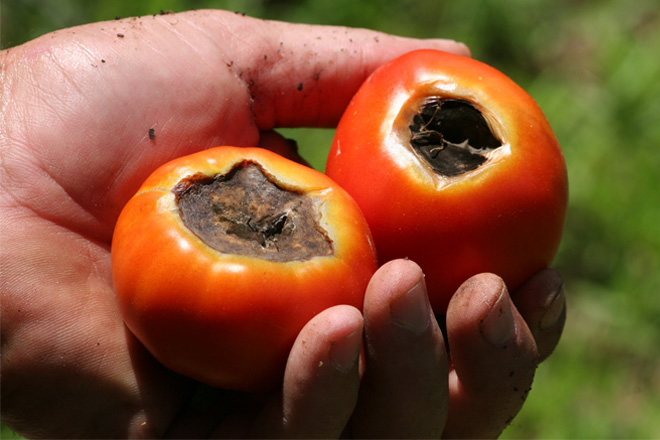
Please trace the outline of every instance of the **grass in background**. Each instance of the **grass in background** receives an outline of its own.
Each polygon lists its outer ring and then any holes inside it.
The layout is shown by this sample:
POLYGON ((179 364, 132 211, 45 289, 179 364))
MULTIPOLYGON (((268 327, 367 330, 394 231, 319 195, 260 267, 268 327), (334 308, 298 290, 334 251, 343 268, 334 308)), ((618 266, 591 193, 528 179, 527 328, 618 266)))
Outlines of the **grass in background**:
MULTIPOLYGON (((91 2, 80 0, 63 0, 51 5, 23 0, 3 8, 3 47, 11 46, 60 27, 123 16, 157 13, 161 9, 181 10, 208 7, 242 11, 254 16, 298 22, 355 26, 415 37, 444 37, 464 41, 472 48, 473 56, 500 69, 526 89, 539 102, 562 144, 569 170, 570 202, 564 239, 555 263, 565 276, 569 310, 566 330, 557 351, 538 370, 533 389, 523 410, 504 434, 503 438, 660 438, 660 257, 660 95, 660 10, 654 0, 622 1, 521 0, 473 1, 404 0, 392 1, 347 0, 153 1, 134 2, 127 0, 91 2)), ((322 169, 332 136, 332 130, 286 129, 281 132, 298 140, 302 154, 317 168, 322 169)), ((10 432, 3 425, 2 438, 10 432)))

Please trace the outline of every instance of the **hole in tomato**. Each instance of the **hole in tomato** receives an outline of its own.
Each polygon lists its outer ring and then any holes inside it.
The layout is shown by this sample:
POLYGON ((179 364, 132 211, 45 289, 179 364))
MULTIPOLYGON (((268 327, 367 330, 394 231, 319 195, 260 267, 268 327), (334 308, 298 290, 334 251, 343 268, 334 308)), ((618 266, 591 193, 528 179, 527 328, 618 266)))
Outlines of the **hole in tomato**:
POLYGON ((475 169, 482 165, 487 159, 485 154, 503 145, 493 134, 481 112, 470 103, 465 100, 432 98, 422 106, 420 110, 414 117, 409 127, 411 135, 411 144, 414 150, 438 173, 444 176, 456 176, 475 169))
POLYGON ((316 256, 333 255, 332 243, 319 223, 320 217, 312 196, 284 189, 271 180, 257 164, 247 161, 235 166, 228 174, 212 176, 195 175, 181 181, 174 189, 183 222, 194 233, 209 246, 221 252, 255 257, 278 262, 310 259, 316 256))

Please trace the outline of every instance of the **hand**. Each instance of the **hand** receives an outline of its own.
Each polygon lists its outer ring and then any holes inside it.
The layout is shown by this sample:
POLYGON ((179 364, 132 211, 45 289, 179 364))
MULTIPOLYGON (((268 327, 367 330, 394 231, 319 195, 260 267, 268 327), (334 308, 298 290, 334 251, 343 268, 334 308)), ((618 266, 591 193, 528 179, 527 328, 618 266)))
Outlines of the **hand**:
MULTIPOLYGON (((357 310, 341 306, 324 311, 303 329, 291 354, 281 394, 257 396, 212 389, 170 372, 157 363, 127 331, 115 304, 110 275, 109 247, 114 224, 123 205, 152 170, 169 159, 218 145, 266 146, 295 159, 298 155, 272 128, 288 126, 332 126, 364 78, 379 65, 407 51, 424 47, 467 53, 466 47, 449 41, 404 39, 364 30, 286 24, 253 19, 222 11, 198 11, 103 22, 55 32, 0 53, 0 103, 0 200, 2 323, 2 420, 29 437, 168 437, 252 434, 335 437, 348 425, 357 434, 369 435, 398 408, 384 401, 377 407, 370 404, 392 384, 392 373, 407 366, 403 355, 390 367, 378 341, 388 331, 387 304, 418 281, 421 273, 412 262, 394 262, 377 272, 367 294, 364 319, 357 310), (359 333, 366 331, 365 374, 358 397, 359 333)), ((498 349, 498 370, 519 372, 517 352, 536 365, 536 346, 549 353, 558 340, 562 321, 546 333, 539 331, 540 313, 558 278, 548 271, 515 298, 528 327, 512 312, 516 321, 513 351, 476 346, 475 319, 492 308, 490 302, 469 303, 474 294, 498 290, 497 279, 485 275, 486 284, 470 283, 459 292, 456 310, 470 309, 468 318, 448 314, 447 325, 454 366, 449 374, 440 334, 433 320, 424 330, 406 334, 398 328, 401 343, 418 337, 419 356, 430 356, 424 347, 433 346, 432 356, 418 367, 433 379, 417 383, 426 392, 412 394, 404 381, 395 384, 415 402, 390 423, 424 419, 423 433, 436 435, 443 430, 448 398, 459 403, 460 414, 450 414, 446 433, 467 433, 489 402, 501 403, 498 386, 530 384, 532 372, 519 382, 496 376, 484 386, 467 379, 480 376, 469 368, 469 355, 483 359, 498 349), (474 351, 466 352, 461 365, 452 339, 473 341, 474 351)), ((484 414, 492 433, 504 427, 504 415, 484 414)), ((516 400, 511 386, 508 400, 516 400)))
POLYGON ((480 274, 465 282, 450 302, 446 322, 449 346, 446 351, 442 332, 430 308, 421 268, 411 261, 397 259, 382 266, 374 276, 366 292, 363 316, 350 306, 333 307, 316 316, 301 332, 291 352, 284 379, 283 394, 259 403, 259 416, 254 419, 255 401, 251 399, 239 405, 222 391, 204 388, 193 409, 179 415, 175 427, 186 433, 199 424, 200 414, 215 414, 198 434, 233 437, 334 438, 341 435, 371 438, 493 438, 498 436, 521 408, 530 389, 537 364, 551 354, 561 335, 565 318, 563 283, 557 271, 547 269, 535 275, 511 297, 501 279, 491 274, 480 274), (362 358, 358 361, 362 332, 366 341, 362 358))

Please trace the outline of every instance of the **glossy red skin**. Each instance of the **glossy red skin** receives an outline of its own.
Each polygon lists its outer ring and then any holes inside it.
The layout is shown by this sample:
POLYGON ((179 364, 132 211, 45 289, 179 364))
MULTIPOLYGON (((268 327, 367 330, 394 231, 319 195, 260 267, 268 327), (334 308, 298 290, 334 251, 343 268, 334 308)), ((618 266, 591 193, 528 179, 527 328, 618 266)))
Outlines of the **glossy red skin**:
POLYGON ((172 370, 213 386, 246 391, 263 391, 277 385, 281 379, 287 356, 298 333, 311 318, 326 308, 339 304, 347 304, 361 308, 366 287, 377 266, 375 251, 367 223, 352 198, 323 174, 262 149, 220 147, 177 159, 161 167, 151 175, 122 211, 114 233, 112 247, 112 273, 118 304, 128 327, 157 359, 172 370), (171 189, 183 178, 200 172, 209 176, 225 173, 244 160, 258 163, 284 187, 315 193, 323 202, 321 223, 333 241, 334 255, 305 261, 273 262, 257 258, 221 253, 207 246, 182 223, 171 189))
POLYGON ((424 272, 435 313, 444 313, 452 295, 467 278, 478 273, 491 272, 502 277, 510 289, 514 289, 536 272, 550 265, 559 246, 566 212, 568 184, 564 158, 551 128, 539 107, 529 95, 501 72, 473 59, 431 50, 423 50, 406 54, 375 71, 354 97, 339 123, 326 166, 326 173, 351 194, 361 208, 372 230, 381 263, 398 257, 408 257, 420 264, 424 272), (452 178, 439 177, 411 149, 408 125, 423 99, 434 96, 467 100, 485 115, 491 129, 506 146, 499 148, 487 164, 471 172, 452 178))

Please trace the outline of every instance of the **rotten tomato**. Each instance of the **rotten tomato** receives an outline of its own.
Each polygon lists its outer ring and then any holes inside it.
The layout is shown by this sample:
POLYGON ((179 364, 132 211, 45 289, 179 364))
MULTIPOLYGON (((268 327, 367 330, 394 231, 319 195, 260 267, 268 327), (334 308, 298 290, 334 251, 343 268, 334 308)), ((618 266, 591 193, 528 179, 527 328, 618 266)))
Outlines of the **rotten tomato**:
POLYGON ((565 162, 555 135, 537 103, 520 87, 496 69, 470 58, 432 50, 421 50, 406 54, 375 71, 360 88, 340 120, 326 166, 326 173, 354 197, 370 224, 381 263, 396 258, 407 257, 419 263, 424 270, 431 300, 436 314, 444 312, 453 293, 470 276, 484 271, 500 275, 512 290, 533 274, 551 263, 559 246, 566 211, 568 186, 565 162))
POLYGON ((266 150, 254 148, 220 147, 177 159, 156 169, 122 211, 115 229, 112 245, 112 273, 118 303, 128 328, 162 364, 177 372, 213 386, 246 391, 259 391, 275 386, 280 381, 291 346, 303 326, 315 315, 327 308, 339 304, 348 304, 361 308, 366 287, 376 268, 376 257, 367 223, 353 199, 325 175, 266 150))

